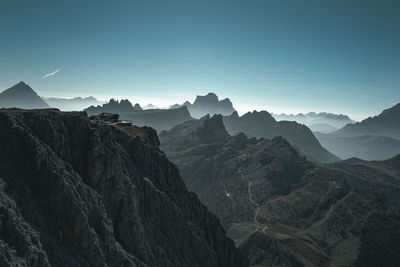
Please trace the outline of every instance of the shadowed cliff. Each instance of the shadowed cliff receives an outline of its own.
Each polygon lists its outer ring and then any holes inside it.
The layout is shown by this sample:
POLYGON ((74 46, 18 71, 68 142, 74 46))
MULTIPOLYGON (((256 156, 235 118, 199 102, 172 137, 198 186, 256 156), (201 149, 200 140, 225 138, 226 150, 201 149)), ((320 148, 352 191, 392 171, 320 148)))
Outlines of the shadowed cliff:
POLYGON ((159 143, 155 130, 145 127, 111 125, 97 121, 90 121, 84 112, 63 113, 56 110, 0 110, 0 266, 197 266, 248 266, 246 258, 236 249, 232 241, 226 237, 218 219, 201 204, 196 195, 188 191, 176 168, 159 149, 159 143))

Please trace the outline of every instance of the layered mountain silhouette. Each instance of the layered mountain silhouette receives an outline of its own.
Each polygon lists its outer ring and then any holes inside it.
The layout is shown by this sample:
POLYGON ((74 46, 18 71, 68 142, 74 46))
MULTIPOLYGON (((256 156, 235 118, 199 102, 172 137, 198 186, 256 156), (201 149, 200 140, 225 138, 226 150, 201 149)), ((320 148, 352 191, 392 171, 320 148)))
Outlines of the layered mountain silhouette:
POLYGON ((140 106, 137 104, 133 106, 129 100, 124 100, 118 101, 111 99, 108 103, 95 107, 90 107, 84 110, 90 115, 97 115, 101 113, 115 113, 119 114, 121 119, 126 120, 132 121, 135 125, 142 126, 150 126, 158 131, 167 130, 185 121, 193 119, 192 118, 186 106, 175 109, 154 109, 142 110, 140 106))
POLYGON ((385 110, 378 116, 368 118, 360 122, 352 124, 348 124, 339 130, 328 134, 316 133, 316 136, 322 145, 340 157, 345 159, 352 157, 356 157, 367 160, 381 160, 390 158, 400 153, 400 104, 398 104, 393 107, 385 110))
POLYGON ((315 133, 315 135, 322 145, 343 159, 346 159, 354 157, 360 158, 366 160, 383 160, 391 158, 400 153, 400 140, 394 138, 383 136, 366 135, 350 137, 340 137, 330 134, 325 134, 315 133))
POLYGON ((66 98, 44 97, 43 99, 48 103, 50 107, 59 109, 63 111, 80 111, 91 106, 96 106, 104 104, 104 103, 105 102, 99 101, 95 98, 91 96, 87 97, 66 98))
POLYGON ((181 105, 177 104, 171 106, 170 108, 175 109, 182 106, 186 106, 190 113, 193 118, 200 118, 208 114, 212 115, 216 114, 229 115, 235 110, 231 101, 227 98, 220 100, 216 94, 211 92, 204 96, 198 95, 193 103, 193 104, 187 101, 181 105))
POLYGON ((126 126, 122 124, 109 125, 106 121, 89 120, 85 112, 73 112, 63 113, 57 110, 32 110, 9 109, 0 111, 0 219, 0 266, 183 266, 228 266, 239 267, 248 266, 247 260, 226 235, 218 219, 207 210, 194 193, 188 191, 176 168, 159 149, 159 142, 155 131, 147 127, 126 126))
POLYGON ((339 158, 324 148, 319 142, 308 127, 293 121, 276 121, 271 114, 266 111, 256 112, 249 112, 240 117, 237 112, 223 118, 224 123, 227 130, 230 134, 236 134, 242 132, 251 137, 257 137, 272 138, 278 136, 282 136, 291 144, 298 149, 311 160, 325 163, 328 162, 333 162, 339 160, 339 158))
POLYGON ((282 137, 267 139, 248 138, 242 133, 230 136, 226 130, 221 116, 206 117, 199 120, 188 121, 160 134, 161 147, 178 167, 189 189, 195 192, 211 211, 219 217, 228 234, 248 257, 252 266, 396 266, 400 260, 400 233, 399 229, 400 213, 400 156, 382 162, 369 162, 356 159, 329 164, 315 164, 308 161, 282 137))
POLYGON ((355 122, 346 115, 323 112, 318 113, 312 112, 308 113, 300 113, 295 115, 291 114, 271 114, 276 120, 281 121, 281 120, 294 121, 298 122, 298 123, 307 125, 312 131, 316 131, 324 133, 332 132, 341 128, 347 124, 355 122))
POLYGON ((28 85, 22 81, 17 84, 8 89, 7 89, 0 93, 0 108, 7 108, 14 107, 28 109, 45 108, 49 108, 49 105, 28 85))
POLYGON ((142 108, 146 110, 147 109, 160 109, 158 107, 150 103, 146 105, 142 108))
POLYGON ((390 108, 385 110, 380 114, 376 116, 368 118, 360 122, 353 124, 349 124, 345 126, 341 129, 334 133, 337 136, 343 136, 347 137, 364 135, 368 135, 385 136, 395 138, 400 140, 400 103, 390 108))
MULTIPOLYGON (((182 105, 187 106, 192 117, 197 118, 207 114, 211 115, 218 114, 225 115, 224 121, 227 131, 231 134, 242 132, 251 137, 260 137, 271 138, 277 136, 282 136, 285 138, 311 160, 321 162, 333 162, 341 159, 322 147, 309 128, 294 121, 276 121, 271 114, 265 111, 257 112, 249 112, 240 117, 234 109, 229 99, 219 101, 218 97, 214 93, 210 93, 205 96, 197 96, 193 104, 186 102, 182 105)), ((342 116, 326 113, 320 113, 320 115, 311 112, 310 115, 340 118, 346 118, 342 116)), ((173 105, 170 109, 176 109, 179 105, 173 105)))
POLYGON ((116 113, 121 115, 126 114, 133 113, 142 110, 142 109, 139 104, 132 105, 132 104, 129 100, 125 99, 120 101, 113 99, 109 99, 111 100, 107 103, 103 104, 102 106, 98 105, 99 106, 91 106, 85 109, 85 111, 89 114, 98 114, 103 112, 112 113, 116 113))

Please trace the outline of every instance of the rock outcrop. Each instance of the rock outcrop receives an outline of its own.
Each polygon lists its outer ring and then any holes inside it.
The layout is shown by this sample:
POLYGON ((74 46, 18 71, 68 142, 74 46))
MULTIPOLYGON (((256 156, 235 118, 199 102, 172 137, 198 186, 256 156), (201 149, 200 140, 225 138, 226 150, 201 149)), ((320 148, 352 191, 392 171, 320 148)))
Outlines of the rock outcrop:
POLYGON ((63 113, 56 110, 37 110, 31 111, 12 109, 0 111, 0 266, 200 266, 248 266, 247 260, 227 237, 218 219, 207 210, 194 193, 188 191, 176 168, 159 149, 159 142, 155 131, 147 127, 112 125, 90 121, 84 112, 63 113))
POLYGON ((229 235, 255 266, 395 266, 400 260, 400 165, 399 156, 387 161, 377 162, 369 162, 356 159, 330 164, 316 164, 308 161, 282 137, 267 139, 248 138, 242 133, 232 136, 220 134, 223 128, 222 117, 217 116, 188 122, 160 134, 161 147, 172 161, 176 163, 189 189, 197 193, 201 201, 220 218, 229 235), (205 127, 210 137, 217 136, 220 138, 204 139, 205 127), (199 136, 199 131, 204 133, 199 136))

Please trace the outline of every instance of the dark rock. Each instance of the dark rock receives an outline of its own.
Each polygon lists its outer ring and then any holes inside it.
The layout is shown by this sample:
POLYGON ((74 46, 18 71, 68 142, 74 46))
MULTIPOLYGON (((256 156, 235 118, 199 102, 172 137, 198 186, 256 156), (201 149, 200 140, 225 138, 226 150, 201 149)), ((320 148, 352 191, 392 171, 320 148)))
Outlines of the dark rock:
POLYGON ((267 138, 272 138, 278 136, 284 137, 289 143, 295 147, 303 154, 307 156, 309 160, 324 163, 328 163, 336 161, 340 159, 324 148, 319 142, 307 126, 291 121, 276 121, 268 111, 253 112, 249 112, 240 117, 235 113, 232 114, 223 118, 224 123, 227 130, 230 134, 236 134, 243 131, 248 137, 267 138))
MULTIPOLYGON (((282 137, 275 137, 271 139, 249 139, 242 133, 235 136, 227 136, 212 142, 198 138, 195 134, 198 130, 207 128, 207 132, 220 131, 219 117, 205 118, 184 123, 160 135, 161 147, 172 161, 176 163, 189 189, 197 193, 200 199, 215 214, 219 217, 228 234, 248 257, 254 266, 378 266, 380 261, 386 266, 397 266, 400 247, 399 239, 400 183, 400 156, 381 162, 369 162, 355 159, 329 164, 316 164, 308 161, 282 137)), ((249 119, 259 117, 273 121, 267 114, 256 114, 249 119)))
POLYGON ((92 124, 84 112, 61 113, 55 110, 0 110, 0 265, 5 266, 192 266, 248 266, 247 260, 227 237, 217 218, 208 212, 207 208, 201 204, 196 195, 188 191, 176 168, 158 148, 159 143, 154 129, 143 127, 97 124, 92 124))
POLYGON ((0 95, 0 108, 17 108, 34 109, 49 108, 49 105, 41 98, 37 94, 30 86, 21 81, 17 84, 8 89, 3 91, 0 95))

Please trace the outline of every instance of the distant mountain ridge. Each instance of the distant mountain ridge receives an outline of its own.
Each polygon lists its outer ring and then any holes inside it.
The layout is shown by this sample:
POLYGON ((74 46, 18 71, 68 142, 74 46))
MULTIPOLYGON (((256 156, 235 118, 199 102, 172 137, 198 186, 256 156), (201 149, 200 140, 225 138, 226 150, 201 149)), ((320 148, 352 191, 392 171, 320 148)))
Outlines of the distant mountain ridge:
POLYGON ((307 125, 312 131, 330 132, 338 129, 349 123, 354 123, 355 121, 349 118, 347 115, 324 112, 317 113, 313 112, 306 113, 300 113, 295 115, 282 113, 283 114, 271 114, 276 120, 280 121, 282 120, 295 121, 299 123, 307 125))
POLYGON ((192 105, 188 100, 181 105, 177 104, 171 106, 170 108, 177 108, 181 106, 186 106, 190 113, 193 118, 200 118, 208 114, 213 115, 215 114, 228 115, 235 111, 232 103, 228 98, 222 99, 224 100, 219 100, 218 96, 214 93, 211 92, 204 96, 198 95, 192 105))
POLYGON ((96 106, 104 104, 104 102, 102 101, 97 100, 94 96, 89 96, 87 97, 63 98, 53 97, 42 97, 49 105, 49 106, 53 108, 57 108, 63 111, 80 111, 91 106, 96 106))
POLYGON ((390 137, 395 138, 400 140, 400 103, 396 105, 383 111, 378 116, 370 117, 360 122, 353 124, 349 124, 345 126, 333 134, 344 137, 345 136, 349 137, 353 136, 362 135, 378 135, 390 137))
POLYGON ((144 110, 149 109, 158 109, 158 107, 150 103, 146 105, 143 107, 144 110))
POLYGON ((138 103, 133 106, 129 100, 123 100, 119 101, 112 99, 107 103, 96 107, 92 106, 84 110, 90 115, 97 115, 104 112, 107 113, 115 113, 119 114, 121 119, 126 120, 132 121, 135 125, 142 126, 148 126, 153 128, 159 132, 163 130, 167 130, 185 121, 193 119, 192 118, 186 106, 181 107, 176 109, 151 109, 143 110, 138 103))
POLYGON ((400 153, 400 103, 390 108, 386 109, 376 116, 368 118, 360 122, 345 125, 342 129, 325 134, 321 133, 314 133, 322 145, 344 159, 352 157, 355 157, 367 160, 382 160, 390 158, 400 153))
POLYGON ((28 109, 36 109, 49 108, 49 106, 31 87, 22 81, 17 84, 8 89, 7 89, 0 93, 0 108, 4 107, 5 108, 10 108, 12 107, 28 109))
POLYGON ((336 136, 332 134, 327 134, 315 133, 316 138, 318 139, 323 146, 336 155, 344 159, 355 157, 365 160, 386 160, 400 154, 400 140, 394 138, 383 136, 366 135, 346 137, 336 136))
POLYGON ((324 148, 315 137, 308 127, 293 121, 276 121, 272 115, 266 111, 253 111, 240 116, 235 111, 232 115, 223 117, 224 124, 227 130, 230 134, 236 134, 242 132, 250 137, 257 137, 272 138, 278 136, 282 136, 292 145, 300 150, 303 154, 307 156, 309 160, 327 163, 336 161, 341 159, 336 156, 324 148))
POLYGON ((114 99, 109 99, 111 100, 107 103, 106 103, 101 106, 91 106, 85 109, 85 111, 92 115, 94 114, 98 114, 103 112, 110 113, 117 113, 121 115, 128 114, 134 112, 141 111, 142 109, 139 104, 135 104, 134 107, 132 104, 129 100, 125 99, 119 101, 114 99))

